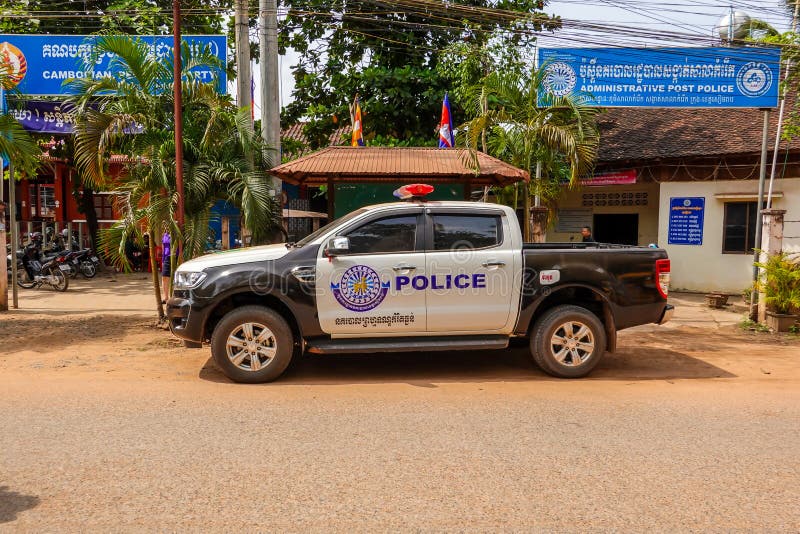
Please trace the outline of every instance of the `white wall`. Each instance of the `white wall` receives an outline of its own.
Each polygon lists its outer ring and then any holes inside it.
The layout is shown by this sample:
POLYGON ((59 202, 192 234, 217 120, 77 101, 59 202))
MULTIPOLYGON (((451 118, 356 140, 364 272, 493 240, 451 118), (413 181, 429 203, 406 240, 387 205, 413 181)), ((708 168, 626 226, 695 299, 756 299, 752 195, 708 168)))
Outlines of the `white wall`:
MULTIPOLYGON (((672 269, 671 284, 672 290, 713 291, 739 293, 751 284, 753 256, 748 254, 722 254, 724 203, 732 201, 716 198, 715 194, 752 193, 753 197, 749 200, 754 201, 758 190, 757 180, 738 181, 664 182, 660 184, 658 242, 669 254, 672 269), (705 197, 705 208, 702 246, 680 245, 667 245, 670 197, 705 197)), ((787 210, 786 220, 800 220, 800 178, 788 178, 775 181, 774 191, 783 193, 783 197, 773 199, 773 208, 787 210)), ((786 223, 785 236, 800 236, 800 223, 786 223)), ((800 249, 800 239, 786 240, 786 249, 800 249)))
MULTIPOLYGON (((638 233, 638 245, 644 245, 658 241, 658 222, 659 188, 658 184, 649 182, 626 185, 604 186, 585 186, 578 189, 568 191, 559 201, 558 209, 590 209, 593 214, 639 214, 638 233), (590 208, 585 208, 582 203, 583 193, 636 193, 645 191, 648 195, 648 204, 644 206, 597 206, 590 208)), ((581 236, 579 230, 569 233, 558 232, 557 227, 548 229, 546 238, 547 242, 569 242, 571 238, 580 242, 581 236)), ((590 219, 587 224, 593 225, 590 219)))

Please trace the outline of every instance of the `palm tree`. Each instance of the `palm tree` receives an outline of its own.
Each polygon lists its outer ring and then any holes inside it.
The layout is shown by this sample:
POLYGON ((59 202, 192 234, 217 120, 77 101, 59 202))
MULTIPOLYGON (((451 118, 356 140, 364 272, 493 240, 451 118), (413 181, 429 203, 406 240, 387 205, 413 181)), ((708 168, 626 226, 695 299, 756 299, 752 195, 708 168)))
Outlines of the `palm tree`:
POLYGON ((4 63, 0 62, 0 97, 3 101, 0 105, 0 156, 14 163, 15 167, 24 174, 33 176, 41 163, 40 156, 41 150, 37 143, 10 113, 5 105, 6 91, 14 91, 14 87, 9 66, 4 63))
MULTIPOLYGON (((547 204, 557 199, 563 188, 562 180, 566 179, 570 186, 576 185, 580 177, 591 171, 597 155, 599 136, 595 119, 600 110, 592 106, 589 95, 579 93, 560 97, 540 91, 546 71, 543 67, 530 71, 496 71, 489 74, 469 92, 468 109, 473 109, 475 117, 460 127, 469 148, 476 150, 485 133, 488 153, 529 172, 534 179, 521 192, 516 185, 510 190, 502 191, 501 195, 513 197, 515 209, 520 198, 524 201, 527 213, 532 195, 538 203, 547 204)), ((525 236, 529 239, 531 225, 525 224, 525 236)))
POLYGON ((271 167, 265 157, 266 152, 258 137, 250 130, 244 114, 238 113, 227 96, 216 94, 215 81, 204 83, 193 75, 194 68, 220 66, 208 51, 182 48, 184 120, 184 169, 185 224, 180 228, 176 221, 177 192, 175 185, 175 161, 172 58, 152 58, 148 46, 140 40, 126 37, 104 37, 97 40, 96 54, 113 53, 115 65, 122 74, 118 79, 85 77, 70 82, 79 95, 75 146, 76 164, 90 186, 110 189, 117 194, 117 208, 122 217, 113 227, 101 233, 101 243, 110 257, 125 268, 129 268, 125 247, 129 239, 143 243, 143 233, 148 232, 153 283, 159 317, 163 318, 158 271, 155 267, 155 239, 167 230, 173 238, 173 269, 181 259, 200 254, 209 232, 210 209, 217 199, 224 199, 241 208, 245 225, 257 240, 274 228, 277 211, 269 190, 270 183, 265 170, 271 167), (106 172, 106 163, 111 153, 127 155, 127 174, 111 179, 106 172))

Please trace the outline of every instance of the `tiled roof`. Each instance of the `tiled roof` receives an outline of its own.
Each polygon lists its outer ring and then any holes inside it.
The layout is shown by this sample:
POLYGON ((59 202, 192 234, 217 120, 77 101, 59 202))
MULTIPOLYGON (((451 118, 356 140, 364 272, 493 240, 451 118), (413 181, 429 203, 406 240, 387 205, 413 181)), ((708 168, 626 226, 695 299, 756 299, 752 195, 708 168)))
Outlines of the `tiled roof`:
POLYGON ((502 185, 530 179, 528 173, 481 152, 476 153, 480 171, 477 175, 472 169, 469 151, 462 149, 454 149, 394 147, 362 147, 332 146, 271 169, 270 173, 287 182, 296 184, 317 185, 326 184, 329 177, 337 181, 380 182, 415 181, 450 182, 470 182, 474 185, 502 185))
MULTIPOLYGON (((308 123, 304 122, 298 122, 281 131, 281 139, 290 139, 301 143, 307 147, 299 151, 288 151, 284 149, 284 152, 289 154, 294 157, 299 157, 311 151, 308 147, 307 140, 303 132, 303 128, 308 123)), ((328 142, 328 146, 335 146, 342 145, 350 133, 350 127, 341 127, 333 132, 329 137, 328 142)))
MULTIPOLYGON (((714 157, 738 155, 759 155, 761 150, 763 122, 763 111, 756 109, 653 109, 615 108, 601 114, 598 119, 601 136, 598 163, 612 164, 616 162, 658 160, 699 157, 714 157)), ((772 151, 777 126, 778 110, 771 110, 770 119, 769 146, 772 151)), ((800 151, 800 139, 794 139, 789 148, 800 151)), ((787 117, 792 103, 787 101, 787 117)), ((785 149, 785 142, 780 146, 785 149)))

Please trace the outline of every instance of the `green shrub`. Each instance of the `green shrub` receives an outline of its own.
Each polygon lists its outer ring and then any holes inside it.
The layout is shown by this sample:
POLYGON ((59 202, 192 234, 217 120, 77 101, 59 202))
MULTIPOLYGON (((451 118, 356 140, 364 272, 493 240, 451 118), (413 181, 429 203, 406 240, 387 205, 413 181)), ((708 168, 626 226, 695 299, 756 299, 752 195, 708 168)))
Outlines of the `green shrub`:
POLYGON ((764 271, 758 283, 758 289, 765 293, 767 305, 777 313, 786 314, 796 310, 800 310, 800 265, 796 258, 782 252, 768 258, 766 262, 757 262, 756 265, 764 271))

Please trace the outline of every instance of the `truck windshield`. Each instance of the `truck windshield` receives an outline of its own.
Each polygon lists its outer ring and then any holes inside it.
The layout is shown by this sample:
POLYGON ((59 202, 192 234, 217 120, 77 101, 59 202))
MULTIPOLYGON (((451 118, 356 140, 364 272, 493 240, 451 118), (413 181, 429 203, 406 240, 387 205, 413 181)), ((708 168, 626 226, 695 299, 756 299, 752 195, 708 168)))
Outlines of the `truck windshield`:
POLYGON ((362 208, 352 212, 329 223, 308 235, 296 243, 296 246, 301 247, 313 241, 334 227, 345 223, 368 210, 362 208))

